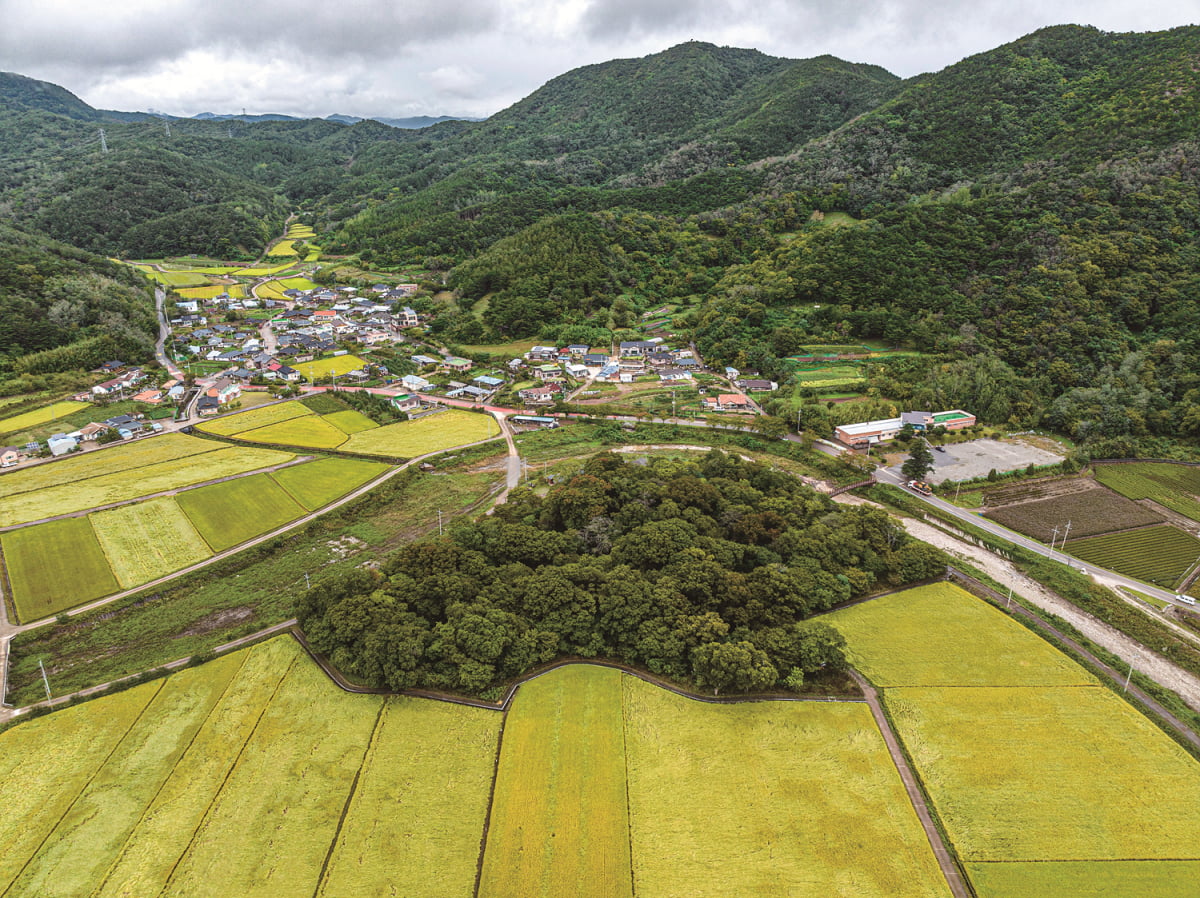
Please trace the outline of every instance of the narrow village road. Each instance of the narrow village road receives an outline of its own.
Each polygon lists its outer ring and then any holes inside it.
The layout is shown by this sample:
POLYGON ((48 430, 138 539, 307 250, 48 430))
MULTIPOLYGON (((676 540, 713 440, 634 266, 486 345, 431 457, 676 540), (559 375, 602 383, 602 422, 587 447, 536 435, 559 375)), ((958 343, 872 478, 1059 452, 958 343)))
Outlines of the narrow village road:
POLYGON ((932 851, 955 898, 973 898, 963 878, 935 824, 915 775, 900 745, 900 741, 884 712, 876 690, 867 680, 852 668, 849 673, 862 690, 912 805, 924 830, 932 851))
POLYGON ((155 347, 155 353, 158 363, 164 367, 173 378, 182 381, 185 377, 184 373, 168 356, 165 349, 165 345, 172 333, 169 321, 164 307, 166 292, 164 288, 156 285, 155 293, 156 310, 159 322, 159 334, 155 347))

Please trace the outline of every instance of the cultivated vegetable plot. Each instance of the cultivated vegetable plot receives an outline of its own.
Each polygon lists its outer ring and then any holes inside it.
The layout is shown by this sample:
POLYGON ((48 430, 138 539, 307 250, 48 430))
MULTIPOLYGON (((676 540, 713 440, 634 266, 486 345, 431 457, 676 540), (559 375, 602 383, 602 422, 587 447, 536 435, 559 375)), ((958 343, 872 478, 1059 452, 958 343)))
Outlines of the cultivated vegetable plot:
POLYGON ((388 699, 318 894, 324 898, 352 895, 384 895, 392 893, 417 898, 459 898, 473 893, 480 839, 484 828, 502 715, 491 711, 413 699, 388 699))
POLYGON ((499 428, 494 419, 487 415, 452 409, 415 420, 388 425, 353 435, 340 448, 349 452, 392 457, 414 457, 487 439, 499 435, 499 428))
POLYGON ((939 582, 847 608, 824 618, 846 637, 851 663, 877 686, 994 685, 1028 686, 1089 685, 1097 683, 1093 676, 1065 655, 1008 616, 953 585, 939 582))
POLYGON ((318 509, 373 479, 387 470, 388 466, 382 463, 350 458, 322 458, 300 465, 281 469, 270 475, 293 498, 309 511, 318 509))
POLYGON ((1200 521, 1200 468, 1191 466, 1155 463, 1096 465, 1096 478, 1106 486, 1132 499, 1150 499, 1191 519, 1200 521))
POLYGON ((196 430, 223 436, 235 436, 245 432, 299 417, 313 415, 312 411, 299 401, 290 401, 255 408, 228 416, 223 416, 197 425, 196 430))
POLYGON ((266 473, 236 479, 180 493, 177 498, 178 504, 211 552, 220 552, 274 529, 304 514, 304 509, 266 473))
POLYGON ((866 705, 801 703, 704 706, 628 677, 625 689, 635 887, 637 896, 683 898, 730 895, 730 883, 737 883, 736 894, 807 896, 944 896, 950 894, 872 716, 866 705))
POLYGON ((0 537, 17 617, 22 623, 43 618, 118 591, 119 585, 93 529, 86 517, 59 520, 3 533, 0 537))
POLYGON ((1165 525, 1124 533, 1118 533, 1067 542, 1067 551, 1079 558, 1166 588, 1171 588, 1200 556, 1200 541, 1176 527, 1165 525))
POLYGON ((478 894, 492 898, 569 895, 614 898, 632 895, 624 733, 622 718, 622 673, 611 669, 574 666, 557 670, 522 686, 507 719, 478 894))
POLYGON ((1102 488, 1096 488, 1045 499, 1006 506, 989 510, 986 516, 1006 526, 1047 543, 1056 536, 1061 539, 1068 520, 1071 525, 1070 535, 1084 537, 1162 523, 1163 517, 1152 510, 1102 488))
POLYGON ((17 433, 28 428, 34 427, 64 417, 82 409, 89 407, 90 403, 85 402, 63 401, 11 417, 0 419, 0 433, 17 433))

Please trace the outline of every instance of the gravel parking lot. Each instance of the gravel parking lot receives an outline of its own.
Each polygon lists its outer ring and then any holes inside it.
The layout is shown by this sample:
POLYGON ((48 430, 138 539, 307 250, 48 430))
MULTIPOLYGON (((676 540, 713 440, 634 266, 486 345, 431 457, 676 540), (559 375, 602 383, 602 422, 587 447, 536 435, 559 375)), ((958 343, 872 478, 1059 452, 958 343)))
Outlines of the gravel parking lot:
MULTIPOLYGON (((927 479, 931 483, 937 484, 947 480, 962 480, 986 476, 992 469, 1002 472, 1023 468, 1032 463, 1037 465, 1052 464, 1062 460, 1063 456, 1035 447, 1018 440, 1004 441, 982 439, 965 443, 946 446, 944 451, 933 450, 934 466, 927 479)), ((901 467, 897 466, 891 469, 899 476, 901 467)))

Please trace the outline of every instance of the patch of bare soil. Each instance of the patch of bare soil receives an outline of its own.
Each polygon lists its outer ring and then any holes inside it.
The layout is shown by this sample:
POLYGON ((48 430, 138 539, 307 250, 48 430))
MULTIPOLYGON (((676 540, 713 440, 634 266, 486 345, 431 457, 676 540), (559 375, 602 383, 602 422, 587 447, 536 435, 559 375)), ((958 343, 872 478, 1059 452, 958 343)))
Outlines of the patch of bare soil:
POLYGON ((193 625, 177 634, 174 638, 202 635, 229 626, 247 621, 254 617, 254 609, 249 606, 241 606, 236 608, 220 610, 197 620, 193 625))

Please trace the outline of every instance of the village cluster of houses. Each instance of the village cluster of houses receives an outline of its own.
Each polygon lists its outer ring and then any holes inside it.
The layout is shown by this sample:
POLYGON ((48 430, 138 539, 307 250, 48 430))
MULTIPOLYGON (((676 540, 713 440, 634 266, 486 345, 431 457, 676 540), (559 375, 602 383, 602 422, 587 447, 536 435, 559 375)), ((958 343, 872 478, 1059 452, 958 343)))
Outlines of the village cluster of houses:
MULTIPOLYGON (((266 301, 260 305, 280 311, 270 319, 275 345, 269 352, 254 320, 223 324, 212 320, 226 312, 259 307, 259 300, 238 300, 223 294, 208 301, 190 300, 175 303, 182 314, 172 319, 176 355, 229 365, 228 377, 243 384, 255 378, 293 382, 301 381, 301 375, 292 365, 347 352, 339 347, 350 341, 366 349, 404 341, 403 331, 421 325, 421 317, 409 306, 393 309, 397 300, 415 293, 416 285, 401 285, 398 289, 376 284, 367 296, 358 296, 356 288, 344 287, 314 290, 285 290, 286 302, 266 301)), ((360 371, 347 374, 349 380, 368 380, 373 373, 360 371)), ((374 373, 387 376, 387 370, 374 373)))

